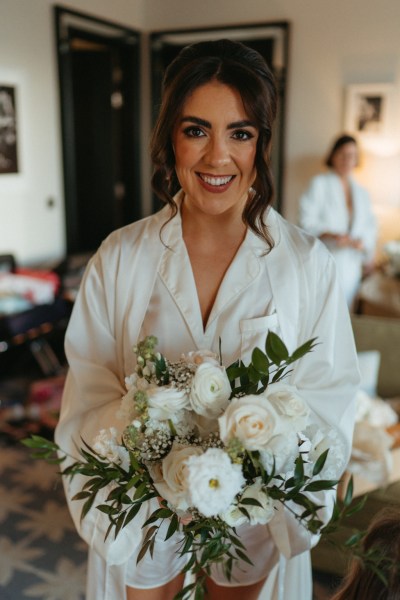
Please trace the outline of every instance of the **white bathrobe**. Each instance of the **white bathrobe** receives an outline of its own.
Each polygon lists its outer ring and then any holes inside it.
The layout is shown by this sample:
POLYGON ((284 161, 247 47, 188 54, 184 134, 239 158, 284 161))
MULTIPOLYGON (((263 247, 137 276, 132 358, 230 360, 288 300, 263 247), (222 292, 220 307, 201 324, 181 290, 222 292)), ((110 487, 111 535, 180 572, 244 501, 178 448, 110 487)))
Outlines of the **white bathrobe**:
MULTIPOLYGON (((312 337, 318 337, 319 344, 314 351, 296 363, 290 381, 302 391, 317 424, 334 426, 344 438, 339 470, 343 469, 350 454, 354 415, 354 397, 359 378, 349 316, 337 282, 333 260, 322 244, 283 220, 273 209, 269 210, 267 222, 276 246, 265 256, 265 244, 250 231, 226 275, 205 331, 201 331, 199 306, 190 277, 190 265, 183 246, 179 213, 162 231, 163 244, 159 237, 160 226, 166 221, 169 209, 165 208, 160 213, 121 229, 110 235, 90 262, 82 283, 66 335, 66 351, 70 367, 56 437, 59 446, 76 455, 75 441, 79 446, 81 437, 90 443, 100 429, 113 426, 122 429, 116 415, 124 390, 124 377, 134 370, 133 346, 141 335, 154 325, 167 335, 171 330, 171 340, 159 335, 165 354, 178 351, 180 337, 196 346, 207 341, 207 329, 215 329, 209 341, 212 350, 217 351, 216 341, 222 331, 222 349, 225 365, 244 354, 266 337, 268 329, 279 331, 290 351, 312 337), (237 261, 241 261, 241 272, 236 269, 237 261)), ((125 600, 126 564, 138 549, 142 536, 141 526, 154 507, 144 506, 135 519, 114 538, 110 536, 104 542, 104 536, 109 524, 107 516, 94 508, 80 521, 81 503, 70 499, 82 486, 82 478, 76 477, 71 481, 64 480, 69 507, 78 531, 90 546, 87 600, 125 600)), ((280 511, 268 526, 268 542, 264 552, 271 558, 264 575, 270 575, 261 596, 264 600, 301 598, 311 600, 311 579, 309 549, 317 541, 285 511, 280 511)), ((318 497, 330 508, 334 497, 331 491, 318 497)), ((181 351, 196 349, 183 347, 181 351)))
POLYGON ((333 171, 315 176, 312 180, 307 190, 300 198, 299 225, 308 232, 317 237, 324 233, 347 234, 362 241, 364 247, 363 251, 348 247, 337 247, 333 241, 324 240, 335 259, 341 284, 349 307, 351 307, 361 281, 363 265, 371 262, 374 257, 377 233, 376 221, 372 211, 368 192, 352 178, 350 179, 351 193, 353 205, 353 213, 351 221, 347 210, 344 190, 339 177, 333 171))

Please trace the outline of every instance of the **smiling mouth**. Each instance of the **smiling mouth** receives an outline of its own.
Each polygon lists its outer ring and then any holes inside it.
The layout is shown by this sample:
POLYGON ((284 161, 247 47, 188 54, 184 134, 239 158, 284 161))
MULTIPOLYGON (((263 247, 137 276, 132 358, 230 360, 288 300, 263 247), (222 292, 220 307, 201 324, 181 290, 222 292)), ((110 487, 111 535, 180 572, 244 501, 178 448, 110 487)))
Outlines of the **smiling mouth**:
POLYGON ((207 184, 214 187, 219 187, 224 186, 231 182, 234 178, 234 176, 233 175, 229 176, 211 176, 198 173, 199 178, 207 184))

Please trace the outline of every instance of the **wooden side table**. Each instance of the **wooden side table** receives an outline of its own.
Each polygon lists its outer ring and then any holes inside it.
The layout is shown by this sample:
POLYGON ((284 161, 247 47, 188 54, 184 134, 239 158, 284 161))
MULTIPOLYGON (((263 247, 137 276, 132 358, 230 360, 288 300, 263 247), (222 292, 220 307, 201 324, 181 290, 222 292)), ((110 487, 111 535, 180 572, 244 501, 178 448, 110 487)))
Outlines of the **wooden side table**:
POLYGON ((361 284, 358 295, 358 300, 359 304, 357 312, 367 315, 390 317, 400 317, 400 278, 388 275, 381 271, 376 271, 365 278, 361 284))

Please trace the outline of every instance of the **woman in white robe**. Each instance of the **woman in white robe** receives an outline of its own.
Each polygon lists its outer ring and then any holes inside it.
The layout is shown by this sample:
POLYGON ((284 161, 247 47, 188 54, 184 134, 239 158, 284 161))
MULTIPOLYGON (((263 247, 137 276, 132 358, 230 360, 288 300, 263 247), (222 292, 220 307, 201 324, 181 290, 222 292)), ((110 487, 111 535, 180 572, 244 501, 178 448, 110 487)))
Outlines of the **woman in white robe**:
POLYGON ((358 184, 351 174, 358 161, 358 151, 355 138, 347 135, 339 137, 333 145, 326 162, 331 170, 314 177, 300 200, 299 223, 301 227, 324 242, 334 257, 337 265, 338 273, 349 308, 352 308, 363 274, 363 270, 370 270, 373 265, 377 233, 376 220, 372 211, 370 199, 367 190, 358 184))
MULTIPOLYGON (((101 428, 123 427, 116 416, 124 391, 124 378, 134 370, 133 345, 146 334, 158 335, 160 351, 173 360, 189 350, 206 348, 218 353, 221 338, 224 365, 241 357, 246 363, 254 346, 263 345, 269 329, 278 333, 291 351, 310 338, 318 337, 318 347, 295 365, 289 380, 303 393, 318 427, 333 427, 342 441, 340 451, 333 457, 332 472, 339 477, 349 459, 354 418, 354 397, 358 379, 355 349, 347 309, 337 282, 334 262, 322 244, 283 220, 268 204, 271 200, 270 179, 260 176, 260 167, 267 154, 274 110, 270 111, 268 126, 261 124, 242 90, 243 66, 255 61, 262 72, 264 101, 270 107, 275 97, 271 75, 256 54, 235 43, 219 42, 194 47, 194 51, 215 55, 208 78, 194 85, 175 112, 179 119, 172 135, 170 159, 182 189, 161 212, 110 234, 90 262, 81 285, 66 336, 66 351, 70 367, 55 441, 74 456, 81 437, 90 442, 101 428), (244 208, 266 194, 269 200, 262 208, 263 225, 258 229, 251 218, 243 219, 244 208), (226 70, 233 78, 228 85, 216 77, 216 68, 220 78, 226 70)), ((170 599, 183 584, 179 572, 185 563, 174 554, 176 538, 157 542, 153 562, 148 556, 136 566, 136 559, 143 537, 142 524, 158 504, 149 501, 117 537, 104 539, 109 523, 107 516, 94 508, 80 521, 81 504, 70 499, 82 488, 83 476, 64 481, 72 517, 81 536, 89 545, 87 600, 170 599)), ((234 570, 235 580, 230 583, 214 570, 208 584, 209 598, 281 600, 311 600, 312 593, 309 549, 318 541, 286 510, 280 510, 267 526, 243 526, 240 532, 255 567, 234 570)), ((318 493, 322 518, 329 519, 335 491, 318 493)), ((178 60, 190 66, 183 78, 194 72, 191 50, 178 60)), ((157 167, 157 145, 153 139, 153 159, 157 167)), ((101 489, 97 503, 102 502, 108 492, 101 489)), ((204 72, 203 61, 197 61, 197 70, 204 72)), ((154 139, 162 139, 160 123, 154 139)), ((181 77, 172 68, 171 79, 181 77)), ((166 179, 170 186, 171 168, 166 179)), ((170 97, 171 112, 175 107, 170 97)))

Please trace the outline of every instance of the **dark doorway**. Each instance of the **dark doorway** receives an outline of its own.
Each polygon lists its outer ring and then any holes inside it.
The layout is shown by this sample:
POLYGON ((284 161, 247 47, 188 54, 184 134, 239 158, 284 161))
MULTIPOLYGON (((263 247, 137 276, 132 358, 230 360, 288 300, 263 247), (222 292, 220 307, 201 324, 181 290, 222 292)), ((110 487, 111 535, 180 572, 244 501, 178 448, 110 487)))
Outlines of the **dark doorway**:
POLYGON ((67 254, 93 252, 110 232, 141 217, 140 187, 139 132, 140 33, 77 12, 55 7, 62 123, 64 180, 67 245, 67 254))
MULTIPOLYGON (((279 102, 278 113, 273 134, 273 141, 271 157, 275 183, 275 208, 281 212, 283 205, 284 125, 285 98, 288 62, 289 26, 287 22, 275 23, 220 27, 203 29, 164 31, 151 33, 152 94, 154 111, 160 105, 161 89, 163 75, 166 68, 184 46, 197 41, 215 40, 225 38, 239 41, 256 50, 262 55, 274 73, 277 83, 279 95, 279 102)), ((154 198, 154 208, 158 208, 158 201, 154 198)), ((157 117, 154 112, 153 120, 157 117)))

